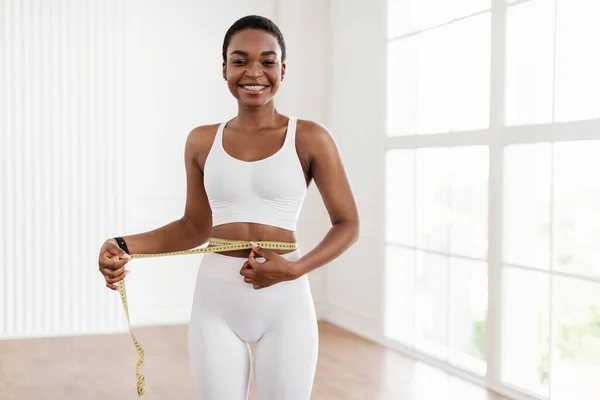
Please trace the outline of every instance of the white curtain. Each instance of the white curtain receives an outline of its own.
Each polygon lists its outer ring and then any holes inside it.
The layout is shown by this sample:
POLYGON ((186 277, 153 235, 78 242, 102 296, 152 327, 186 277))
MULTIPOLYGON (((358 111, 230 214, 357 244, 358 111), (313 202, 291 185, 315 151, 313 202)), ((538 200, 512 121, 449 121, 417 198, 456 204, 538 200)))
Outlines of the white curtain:
POLYGON ((0 15, 0 226, 0 339, 20 337, 63 335, 121 330, 125 323, 116 293, 105 288, 96 263, 99 246, 106 237, 122 227, 124 181, 119 173, 124 165, 124 151, 114 145, 124 133, 124 111, 125 37, 123 0, 54 1, 34 0, 0 0, 0 15))

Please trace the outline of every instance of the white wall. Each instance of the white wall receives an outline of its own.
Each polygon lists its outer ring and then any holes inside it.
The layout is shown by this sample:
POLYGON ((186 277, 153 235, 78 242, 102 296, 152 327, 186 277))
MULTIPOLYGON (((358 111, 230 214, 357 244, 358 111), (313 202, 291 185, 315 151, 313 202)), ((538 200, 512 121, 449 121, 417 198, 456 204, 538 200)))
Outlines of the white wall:
POLYGON ((374 338, 381 338, 384 304, 384 251, 383 240, 384 184, 385 94, 386 60, 385 23, 385 0, 353 0, 352 7, 344 0, 330 0, 328 9, 330 36, 328 63, 328 114, 327 123, 338 139, 359 207, 362 228, 359 242, 352 249, 327 267, 325 290, 327 308, 325 314, 326 319, 361 334, 374 338))

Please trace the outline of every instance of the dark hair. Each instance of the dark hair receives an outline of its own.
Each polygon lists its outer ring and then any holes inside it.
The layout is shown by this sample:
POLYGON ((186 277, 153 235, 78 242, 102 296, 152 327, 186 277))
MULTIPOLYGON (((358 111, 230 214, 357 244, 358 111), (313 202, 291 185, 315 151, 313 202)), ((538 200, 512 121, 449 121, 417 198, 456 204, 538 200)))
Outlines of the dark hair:
POLYGON ((222 48, 223 61, 226 62, 227 58, 227 50, 232 36, 241 31, 248 29, 252 29, 261 30, 271 34, 277 39, 282 52, 280 61, 285 62, 286 56, 286 48, 284 38, 282 33, 275 23, 268 18, 256 15, 248 15, 237 20, 228 30, 225 35, 222 48))

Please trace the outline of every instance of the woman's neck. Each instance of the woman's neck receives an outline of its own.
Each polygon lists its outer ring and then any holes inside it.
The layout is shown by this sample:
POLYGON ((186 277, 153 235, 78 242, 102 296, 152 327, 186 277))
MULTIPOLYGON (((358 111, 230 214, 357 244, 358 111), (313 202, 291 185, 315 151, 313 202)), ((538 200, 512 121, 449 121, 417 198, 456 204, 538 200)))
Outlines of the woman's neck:
POLYGON ((277 111, 274 105, 274 101, 270 101, 270 102, 261 107, 249 107, 238 103, 238 113, 235 121, 238 126, 248 130, 258 130, 264 128, 276 126, 280 115, 277 111))

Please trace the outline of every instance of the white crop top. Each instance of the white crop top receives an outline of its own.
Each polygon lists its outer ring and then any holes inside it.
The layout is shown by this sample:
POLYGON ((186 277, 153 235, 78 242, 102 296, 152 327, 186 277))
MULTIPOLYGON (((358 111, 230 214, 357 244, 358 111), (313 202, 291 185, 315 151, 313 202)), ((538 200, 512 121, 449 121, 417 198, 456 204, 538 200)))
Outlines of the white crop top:
POLYGON ((305 177, 295 148, 296 126, 297 119, 290 117, 283 146, 274 154, 264 159, 248 162, 237 159, 229 155, 223 147, 223 132, 226 122, 220 124, 205 163, 204 172, 204 183, 212 213, 212 227, 235 222, 248 222, 270 225, 293 231, 296 230, 297 222, 307 190, 305 177))

